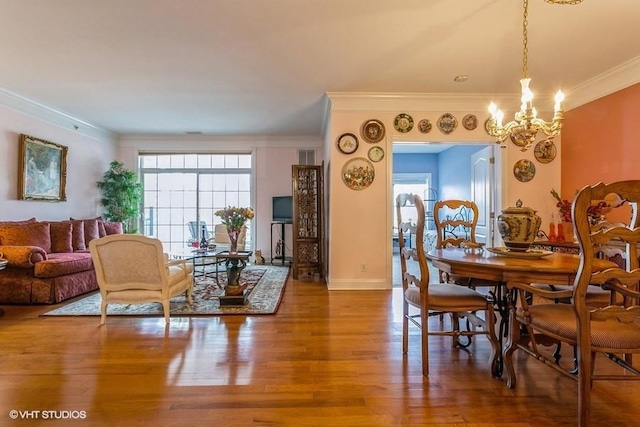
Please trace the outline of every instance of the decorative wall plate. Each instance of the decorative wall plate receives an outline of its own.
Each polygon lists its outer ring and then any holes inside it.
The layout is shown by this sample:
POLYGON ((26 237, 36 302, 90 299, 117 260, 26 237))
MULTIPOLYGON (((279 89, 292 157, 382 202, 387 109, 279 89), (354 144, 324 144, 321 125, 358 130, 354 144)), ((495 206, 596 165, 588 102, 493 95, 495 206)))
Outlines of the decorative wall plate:
POLYGON ((418 124, 418 130, 422 133, 428 133, 432 130, 432 125, 429 119, 422 119, 418 124))
POLYGON ((541 163, 548 163, 555 159, 557 152, 556 146, 551 139, 545 139, 537 143, 534 149, 534 155, 537 160, 541 163))
POLYGON ((375 175, 374 165, 368 160, 362 157, 358 157, 350 160, 342 167, 342 179, 346 186, 354 190, 361 190, 367 188, 373 182, 375 175))
POLYGON ((463 117, 462 122, 464 128, 468 130, 473 130, 477 128, 478 124, 478 120, 475 114, 468 114, 463 117))
POLYGON ((437 126, 441 132, 445 134, 449 134, 453 132, 457 127, 458 123, 456 118, 450 113, 445 113, 439 118, 437 122, 437 126))
POLYGON ((535 166, 532 161, 526 159, 522 159, 517 161, 514 165, 513 170, 514 175, 517 180, 523 182, 527 182, 533 179, 536 173, 535 166))
POLYGON ((405 133, 409 132, 413 128, 414 122, 412 117, 407 114, 403 113, 397 115, 394 121, 394 127, 398 132, 405 133))
POLYGON ((377 162, 381 161, 384 157, 385 154, 383 148, 379 147, 381 146, 376 145, 376 146, 371 147, 368 152, 368 158, 373 162, 377 162))
POLYGON ((385 134, 385 128, 383 123, 380 120, 372 119, 364 122, 361 128, 361 134, 364 140, 369 143, 375 143, 379 142, 384 138, 385 134))
POLYGON ((527 146, 527 143, 528 144, 526 140, 516 138, 514 135, 515 134, 510 134, 509 137, 512 143, 522 149, 521 151, 526 151, 526 148, 523 148, 527 146))
POLYGON ((354 153, 357 149, 359 145, 358 139, 354 134, 350 133, 344 133, 338 137, 337 142, 337 146, 338 150, 345 154, 350 154, 354 153))

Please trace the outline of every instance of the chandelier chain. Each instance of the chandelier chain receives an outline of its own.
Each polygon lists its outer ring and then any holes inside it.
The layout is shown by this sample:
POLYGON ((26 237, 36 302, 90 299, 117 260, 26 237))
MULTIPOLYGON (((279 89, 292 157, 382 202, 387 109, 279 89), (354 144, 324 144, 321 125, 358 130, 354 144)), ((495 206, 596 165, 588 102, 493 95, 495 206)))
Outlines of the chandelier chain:
POLYGON ((573 5, 578 4, 582 2, 582 0, 545 0, 545 2, 552 4, 566 4, 573 5))
POLYGON ((527 78, 528 70, 528 32, 527 28, 528 22, 528 0, 523 0, 523 6, 524 10, 523 15, 523 78, 527 78))

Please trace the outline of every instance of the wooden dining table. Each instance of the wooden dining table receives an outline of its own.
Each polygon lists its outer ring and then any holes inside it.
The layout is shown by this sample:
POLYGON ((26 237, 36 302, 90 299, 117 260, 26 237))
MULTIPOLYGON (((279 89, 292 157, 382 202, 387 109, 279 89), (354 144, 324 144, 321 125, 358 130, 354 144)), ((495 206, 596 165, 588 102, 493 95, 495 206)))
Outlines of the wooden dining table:
MULTIPOLYGON (((572 285, 578 269, 580 256, 575 254, 559 253, 544 253, 544 257, 531 254, 525 254, 518 256, 498 254, 485 250, 479 252, 460 248, 433 249, 425 254, 435 268, 451 275, 456 275, 492 281, 498 283, 494 290, 490 291, 495 301, 496 308, 500 315, 498 338, 502 349, 503 339, 507 333, 509 309, 513 302, 513 296, 508 290, 508 282, 535 283, 541 283, 555 285, 572 285)), ((603 269, 616 265, 611 261, 596 258, 594 265, 594 269, 603 269)), ((502 355, 499 359, 498 373, 502 373, 502 355)))

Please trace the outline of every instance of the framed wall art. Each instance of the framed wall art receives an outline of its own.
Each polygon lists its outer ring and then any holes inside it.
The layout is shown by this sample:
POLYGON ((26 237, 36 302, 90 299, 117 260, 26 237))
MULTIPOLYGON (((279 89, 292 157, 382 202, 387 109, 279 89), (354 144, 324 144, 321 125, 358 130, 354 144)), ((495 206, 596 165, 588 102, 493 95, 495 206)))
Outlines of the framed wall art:
POLYGON ((18 199, 25 200, 66 201, 66 178, 67 168, 66 159, 68 147, 23 134, 20 136, 19 159, 18 199))

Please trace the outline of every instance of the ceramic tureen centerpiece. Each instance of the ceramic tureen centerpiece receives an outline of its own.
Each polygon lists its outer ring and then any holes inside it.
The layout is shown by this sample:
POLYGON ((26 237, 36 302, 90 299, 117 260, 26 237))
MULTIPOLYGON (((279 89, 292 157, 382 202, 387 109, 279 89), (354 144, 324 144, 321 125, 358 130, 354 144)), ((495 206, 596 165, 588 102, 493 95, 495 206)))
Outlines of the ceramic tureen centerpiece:
POLYGON ((541 224, 541 219, 534 210, 528 207, 523 207, 521 199, 516 201, 516 207, 510 207, 504 210, 498 217, 497 226, 507 249, 511 251, 522 252, 527 251, 535 240, 541 224))

